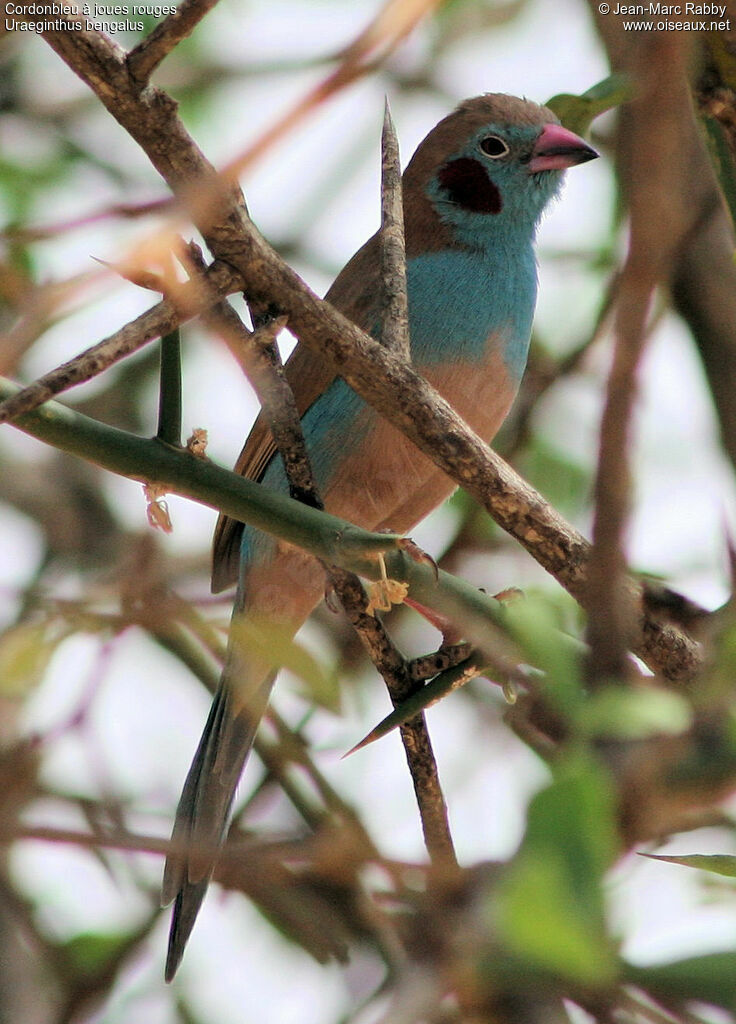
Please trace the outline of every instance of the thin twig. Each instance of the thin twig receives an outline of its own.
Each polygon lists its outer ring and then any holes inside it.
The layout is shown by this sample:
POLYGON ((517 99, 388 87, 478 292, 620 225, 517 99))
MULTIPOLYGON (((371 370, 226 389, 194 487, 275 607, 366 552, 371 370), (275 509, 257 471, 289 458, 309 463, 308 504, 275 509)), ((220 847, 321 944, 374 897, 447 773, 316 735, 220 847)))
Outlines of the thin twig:
POLYGON ((487 671, 487 663, 478 652, 468 651, 466 644, 465 656, 461 663, 457 663, 436 675, 429 683, 422 685, 413 680, 411 670, 408 674, 413 684, 404 700, 394 700, 394 712, 387 716, 362 739, 349 750, 345 756, 349 755, 385 736, 397 727, 401 728, 448 695, 487 671))
POLYGON ((172 198, 168 198, 138 203, 121 203, 108 205, 96 211, 61 221, 53 222, 33 227, 22 227, 18 225, 8 225, 0 231, 0 238, 26 244, 51 238, 112 218, 129 219, 137 219, 165 212, 172 207, 172 198))
MULTIPOLYGON (((271 431, 284 463, 291 497, 314 508, 323 508, 303 439, 299 414, 292 391, 287 382, 276 344, 276 336, 286 324, 286 318, 267 319, 253 332, 249 331, 231 305, 225 301, 218 301, 201 315, 204 322, 223 339, 252 385, 268 419, 271 431)), ((201 252, 196 244, 190 242, 185 255, 187 269, 199 273, 205 265, 201 252)))
POLYGON ((414 0, 410 3, 400 0, 387 0, 372 20, 353 42, 340 55, 340 63, 325 79, 321 80, 270 126, 268 130, 243 152, 229 163, 223 172, 228 180, 234 180, 264 155, 266 151, 304 121, 305 117, 348 86, 376 70, 410 33, 421 20, 429 15, 439 4, 439 0, 414 0))
POLYGON ((422 682, 458 665, 463 664, 473 653, 472 648, 466 641, 461 643, 444 645, 437 651, 431 654, 414 658, 409 662, 408 667, 411 678, 416 682, 422 682))
POLYGON ((129 52, 126 60, 131 77, 142 88, 147 84, 152 73, 171 51, 185 38, 190 35, 199 22, 216 4, 219 0, 180 0, 175 13, 169 15, 153 29, 145 39, 129 52))
POLYGON ((165 299, 105 339, 74 358, 51 371, 0 404, 0 423, 11 420, 32 410, 65 390, 90 380, 120 360, 136 351, 157 337, 161 337, 198 313, 211 301, 211 293, 222 295, 239 290, 242 285, 236 270, 216 260, 208 269, 205 279, 207 287, 203 289, 200 280, 184 284, 176 295, 176 302, 165 299))
POLYGON ((0 843, 11 843, 20 840, 34 840, 64 844, 72 844, 90 849, 107 848, 166 855, 170 847, 170 840, 157 837, 135 834, 119 829, 109 832, 98 831, 90 833, 39 825, 24 825, 20 823, 13 823, 7 832, 0 832, 0 843))
POLYGON ((410 349, 403 207, 403 194, 398 140, 386 98, 382 139, 381 220, 381 273, 383 290, 381 338, 384 345, 406 361, 410 361, 410 349))
POLYGON ((683 72, 685 54, 681 43, 672 36, 662 36, 653 41, 638 69, 643 95, 631 107, 630 143, 647 153, 652 132, 656 132, 659 143, 647 163, 646 175, 633 176, 631 194, 631 240, 628 258, 621 277, 616 309, 616 341, 601 426, 599 460, 595 488, 595 510, 592 553, 589 564, 586 604, 588 614, 589 676, 592 683, 625 676, 628 668, 628 652, 635 629, 635 612, 626 590, 624 535, 630 500, 629 450, 631 441, 631 418, 637 393, 636 374, 647 337, 646 322, 655 287, 666 271, 686 221, 675 199, 684 194, 676 179, 677 167, 678 114, 672 110, 671 97, 687 79, 683 72))
MULTIPOLYGON (((425 717, 422 711, 401 726, 401 737, 417 800, 426 847, 434 865, 444 871, 457 870, 457 861, 449 825, 448 815, 425 717)), ((421 684, 411 678, 407 663, 391 639, 380 620, 366 612, 365 592, 357 577, 350 573, 338 571, 333 574, 333 582, 348 617, 375 666, 384 679, 394 708, 404 702, 421 684)))
POLYGON ((160 356, 159 412, 157 436, 160 441, 175 446, 181 446, 182 402, 181 358, 180 330, 177 328, 161 338, 160 356))

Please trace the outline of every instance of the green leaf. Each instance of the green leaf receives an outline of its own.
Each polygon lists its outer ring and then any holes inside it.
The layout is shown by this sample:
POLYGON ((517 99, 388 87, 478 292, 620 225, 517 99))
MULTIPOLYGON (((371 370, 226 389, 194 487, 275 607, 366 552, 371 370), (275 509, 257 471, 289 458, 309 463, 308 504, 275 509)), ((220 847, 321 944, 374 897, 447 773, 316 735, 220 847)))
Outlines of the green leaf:
POLYGON ((505 609, 507 626, 513 638, 518 642, 530 664, 545 673, 546 679, 538 685, 545 695, 556 707, 569 715, 576 713, 581 706, 584 698, 581 669, 583 646, 573 638, 560 632, 555 621, 555 611, 548 601, 536 596, 530 596, 509 604, 505 609))
POLYGON ((511 953, 568 979, 588 985, 608 986, 616 977, 618 963, 614 946, 606 932, 602 886, 603 876, 615 856, 614 797, 610 782, 600 765, 585 755, 576 754, 561 764, 556 780, 534 798, 530 805, 525 840, 500 887, 497 924, 501 938, 511 953))
POLYGON ((10 628, 0 635, 0 694, 5 697, 18 698, 25 696, 40 684, 51 657, 58 645, 64 637, 63 633, 52 634, 46 622, 34 623, 26 622, 10 628))
POLYGON ((736 950, 691 958, 659 966, 641 967, 626 965, 625 980, 640 986, 657 997, 682 1001, 696 1000, 731 1010, 736 1009, 736 950))
POLYGON ((727 32, 713 32, 704 37, 705 65, 700 82, 696 87, 696 106, 704 131, 711 161, 715 170, 733 225, 736 226, 736 143, 733 136, 732 103, 728 98, 736 87, 736 57, 727 32))
POLYGON ((118 956, 130 944, 131 936, 126 933, 98 933, 90 932, 77 935, 59 947, 60 951, 65 955, 71 968, 77 977, 87 977, 96 975, 118 956))
POLYGON ((672 692, 654 688, 635 690, 610 685, 592 694, 581 708, 576 723, 591 736, 627 740, 639 740, 658 735, 677 735, 686 731, 692 722, 692 708, 683 696, 672 692))
POLYGON ((536 434, 519 457, 517 467, 520 473, 556 507, 564 513, 571 514, 580 510, 589 494, 590 480, 588 472, 578 463, 573 462, 567 455, 559 451, 536 434))
POLYGON ((565 856, 558 847, 544 855, 540 853, 524 855, 501 890, 500 925, 503 941, 510 951, 539 968, 548 970, 567 979, 587 985, 609 985, 616 977, 616 958, 599 922, 579 900, 571 887, 565 856))
POLYGON ((658 855, 643 852, 639 855, 647 858, 699 869, 714 874, 729 877, 736 877, 736 856, 730 855, 703 855, 699 854, 676 856, 658 855))
POLYGON ((616 804, 614 789, 604 767, 591 756, 581 751, 570 754, 557 765, 553 783, 534 797, 529 806, 525 844, 544 849, 557 844, 565 851, 574 885, 582 890, 589 885, 591 893, 599 893, 598 884, 616 856, 618 845, 615 826, 616 804))
POLYGON ((706 47, 713 65, 717 69, 720 84, 731 90, 736 90, 736 57, 728 35, 725 31, 718 33, 709 33, 706 43, 706 47))
POLYGON ((598 83, 581 95, 557 94, 545 104, 556 113, 563 125, 577 134, 583 134, 587 132, 592 122, 597 116, 630 100, 633 94, 633 85, 626 75, 616 73, 598 83))

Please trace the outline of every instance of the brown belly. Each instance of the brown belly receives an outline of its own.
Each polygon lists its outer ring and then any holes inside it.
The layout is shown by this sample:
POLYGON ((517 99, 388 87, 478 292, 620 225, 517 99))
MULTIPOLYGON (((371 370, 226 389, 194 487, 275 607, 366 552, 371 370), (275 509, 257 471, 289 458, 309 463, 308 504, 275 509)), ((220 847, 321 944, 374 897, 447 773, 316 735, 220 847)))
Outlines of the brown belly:
MULTIPOLYGON (((326 506, 330 512, 370 529, 387 528, 400 532, 409 530, 452 493, 457 485, 410 441, 381 417, 376 419, 364 442, 364 455, 357 465, 354 459, 346 460, 335 476, 326 495, 326 506)), ((462 365, 426 371, 426 377, 478 435, 490 443, 503 422, 515 397, 515 390, 501 357, 494 350, 481 367, 462 365)))
MULTIPOLYGON (((405 534, 450 495, 457 485, 410 441, 383 419, 369 410, 371 425, 361 444, 363 453, 360 459, 347 457, 336 473, 324 497, 327 511, 369 529, 386 529, 405 534)), ((245 590, 247 607, 250 611, 297 627, 320 600, 324 591, 324 572, 316 560, 302 551, 289 545, 278 544, 273 560, 249 567, 245 590)), ((455 366, 448 375, 446 369, 427 371, 426 377, 484 441, 491 441, 508 412, 516 393, 502 360, 494 351, 481 367, 455 366)))

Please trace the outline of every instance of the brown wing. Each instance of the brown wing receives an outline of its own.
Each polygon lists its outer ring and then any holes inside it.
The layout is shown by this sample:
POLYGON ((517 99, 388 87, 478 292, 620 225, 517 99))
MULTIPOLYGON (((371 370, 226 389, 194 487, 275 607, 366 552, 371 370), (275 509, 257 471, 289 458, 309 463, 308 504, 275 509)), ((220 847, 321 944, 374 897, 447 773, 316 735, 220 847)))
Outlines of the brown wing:
MULTIPOLYGON (((286 376, 294 391, 300 416, 304 414, 335 377, 334 369, 327 360, 320 361, 313 351, 299 345, 294 350, 285 367, 286 376)), ((238 579, 241 540, 244 526, 242 522, 220 513, 214 533, 211 588, 213 593, 217 593, 238 579)), ((277 450, 264 416, 259 413, 233 470, 248 479, 260 481, 277 450)))
MULTIPOLYGON (((325 297, 363 329, 373 329, 377 319, 380 290, 377 286, 378 253, 377 236, 373 236, 352 258, 338 276, 325 297)), ((285 368, 286 377, 294 392, 300 417, 304 415, 316 399, 329 387, 336 375, 330 361, 299 343, 287 361, 285 368)), ((221 513, 214 532, 211 588, 213 593, 217 593, 238 579, 243 523, 221 513)), ((260 481, 277 450, 262 412, 254 424, 234 468, 236 472, 248 479, 260 481)))

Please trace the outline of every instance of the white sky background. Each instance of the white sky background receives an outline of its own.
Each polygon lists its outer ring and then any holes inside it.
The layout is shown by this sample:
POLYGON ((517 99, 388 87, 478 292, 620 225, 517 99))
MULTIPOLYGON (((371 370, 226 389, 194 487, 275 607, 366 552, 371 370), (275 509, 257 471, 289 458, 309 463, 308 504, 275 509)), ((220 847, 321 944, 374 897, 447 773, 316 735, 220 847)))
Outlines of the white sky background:
MULTIPOLYGON (((655 334, 643 363, 637 417, 636 506, 628 537, 633 565, 666 574, 673 584, 713 607, 726 597, 724 521, 733 521, 734 484, 717 444, 716 426, 700 368, 683 328, 669 318, 655 334)), ((47 777, 64 777, 69 790, 97 794, 107 780, 150 812, 140 829, 164 834, 204 720, 208 702, 199 685, 142 635, 131 631, 112 645, 88 730, 63 736, 48 750, 47 777)), ((376 979, 360 960, 347 969, 321 968, 282 940, 241 897, 212 893, 204 906, 177 981, 206 1021, 310 1024, 335 1019, 343 1006, 356 1004, 376 979)), ((329 168, 349 154, 360 124, 365 165, 325 216, 304 227, 322 259, 338 268, 377 227, 382 78, 377 76, 345 92, 269 154, 243 181, 252 216, 269 238, 285 237, 329 168)), ((506 91, 542 101, 559 92, 582 92, 608 73, 583 5, 573 0, 537 1, 506 26, 463 41, 440 62, 440 78, 449 100, 390 97, 404 158, 455 100, 484 91, 506 91)), ((533 756, 499 725, 486 758, 476 758, 469 774, 464 752, 489 740, 462 699, 452 699, 430 712, 431 729, 461 862, 507 856, 521 837, 525 801, 546 776, 533 756)), ((399 740, 395 735, 343 762, 339 756, 387 712, 381 682, 369 674, 340 717, 320 716, 313 732, 320 769, 358 806, 388 856, 423 858, 419 825, 399 740)), ((736 943, 735 905, 700 905, 695 879, 679 868, 631 859, 619 869, 612 885, 614 913, 630 955, 644 962, 736 943)), ((598 298, 593 277, 570 261, 552 263, 545 254, 596 248, 611 216, 611 169, 601 160, 571 172, 562 198, 548 215, 540 233, 540 296, 536 323, 544 340, 564 350, 584 337, 598 298)), ((223 62, 294 58, 333 51, 352 39, 376 11, 377 2, 252 4, 223 0, 197 31, 223 62)), ((122 857, 120 879, 114 881, 84 852, 25 843, 13 852, 17 875, 44 906, 44 923, 57 936, 130 924, 146 911, 122 857)), ((185 428, 204 425, 210 433, 209 455, 232 464, 256 410, 248 388, 225 352, 189 331, 185 337, 185 428)), ((221 164, 238 152, 313 82, 322 70, 229 83, 208 120, 193 129, 208 158, 221 164)), ((537 425, 549 442, 589 465, 594 461, 606 357, 601 349, 588 361, 584 377, 557 385, 539 406, 537 425)), ((49 331, 25 363, 29 378, 69 358, 150 305, 150 297, 125 284, 101 295, 100 302, 49 331)), ((100 670, 97 641, 78 638, 62 646, 26 715, 27 728, 42 730, 65 719, 100 670)), ((149 955, 126 971, 102 1020, 164 1024, 172 1019, 171 993, 162 982, 167 912, 149 944, 149 955)), ((93 268, 89 256, 119 259, 121 239, 133 241, 151 228, 133 223, 113 232, 103 223, 38 247, 45 274, 61 277, 93 268)), ((39 543, 27 520, 5 512, 0 538, 0 619, 14 614, 13 593, 31 574, 39 543)), ((123 161, 152 183, 144 198, 165 194, 146 161, 111 118, 90 114, 86 139, 104 158, 123 161)), ((51 207, 34 212, 37 223, 60 220, 90 210, 124 199, 93 173, 58 190, 51 207)), ((83 88, 40 40, 26 40, 26 68, 39 95, 82 95, 83 88)), ((215 514, 181 499, 169 499, 176 531, 163 542, 174 552, 207 547, 215 514)), ((138 484, 109 477, 108 492, 124 522, 141 529, 146 513, 138 484)), ((530 560, 521 577, 504 578, 505 563, 480 568, 494 579, 489 588, 545 583, 544 574, 530 560)), ((413 536, 429 550, 440 550, 448 512, 442 510, 413 536)), ((0 450, 42 458, 43 447, 5 429, 0 450)), ((421 66, 427 40, 420 30, 395 59, 408 67, 421 66)), ((276 695, 279 708, 297 719, 304 706, 284 679, 276 695)), ((716 852, 711 834, 678 842, 678 852, 716 852)), ((319 292, 326 290, 331 278, 305 266, 297 268, 319 292)), ((35 145, 10 125, 3 144, 21 150, 35 145)), ((161 863, 140 857, 135 868, 154 881, 161 863)), ((44 808, 44 820, 74 826, 54 808, 44 808)), ((313 628, 306 640, 315 645, 322 636, 313 628)), ((150 394, 152 430, 157 396, 150 394)))

